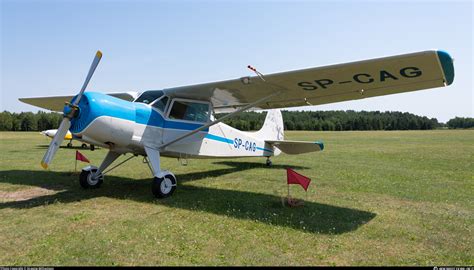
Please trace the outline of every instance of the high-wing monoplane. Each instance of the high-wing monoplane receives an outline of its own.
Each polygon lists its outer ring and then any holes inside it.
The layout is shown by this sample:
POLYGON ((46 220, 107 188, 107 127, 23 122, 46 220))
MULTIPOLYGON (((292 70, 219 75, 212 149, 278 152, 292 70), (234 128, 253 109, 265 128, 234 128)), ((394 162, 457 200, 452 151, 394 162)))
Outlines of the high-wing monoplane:
POLYGON ((164 156, 182 158, 265 157, 268 166, 272 164, 270 158, 283 152, 287 154, 298 154, 324 150, 321 142, 284 141, 284 129, 282 115, 278 108, 325 104, 451 85, 454 79, 453 59, 444 51, 432 50, 356 62, 264 75, 250 67, 258 75, 242 77, 237 79, 150 91, 107 94, 85 90, 102 56, 101 51, 97 52, 85 81, 78 94, 74 96, 20 98, 23 102, 54 111, 62 111, 64 117, 59 128, 41 162, 43 168, 48 168, 68 130, 80 141, 106 148, 108 152, 100 166, 86 166, 78 179, 83 188, 97 188, 102 184, 106 170, 121 154, 132 153, 131 157, 140 155, 144 157, 153 174, 152 193, 159 198, 168 197, 175 191, 177 183, 176 175, 160 167, 160 158, 164 156), (242 132, 221 122, 246 110, 268 110, 263 127, 257 132, 242 132), (226 112, 225 116, 216 119, 214 114, 226 112))

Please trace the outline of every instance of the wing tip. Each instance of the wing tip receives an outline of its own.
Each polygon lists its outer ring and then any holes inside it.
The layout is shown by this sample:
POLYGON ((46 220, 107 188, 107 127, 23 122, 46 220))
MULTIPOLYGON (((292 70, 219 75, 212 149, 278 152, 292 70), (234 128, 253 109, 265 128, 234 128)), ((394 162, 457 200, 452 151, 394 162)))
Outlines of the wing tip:
POLYGON ((320 141, 316 141, 315 144, 317 144, 320 148, 321 151, 324 150, 324 143, 320 141))
POLYGON ((451 85, 453 83, 455 74, 454 75, 454 70, 453 59, 449 54, 448 52, 441 50, 437 50, 436 52, 440 62, 445 77, 446 83, 447 85, 451 85))

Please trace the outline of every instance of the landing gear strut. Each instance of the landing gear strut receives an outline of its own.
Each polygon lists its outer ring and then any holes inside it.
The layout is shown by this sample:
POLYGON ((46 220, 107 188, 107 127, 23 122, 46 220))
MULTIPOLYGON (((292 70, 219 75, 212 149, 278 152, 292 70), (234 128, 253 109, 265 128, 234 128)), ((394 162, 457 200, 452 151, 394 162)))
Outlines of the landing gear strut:
MULTIPOLYGON (((146 156, 144 160, 150 168, 154 177, 152 181, 151 191, 156 198, 165 198, 171 196, 174 192, 176 190, 177 182, 175 175, 169 171, 163 170, 160 169, 160 154, 158 150, 147 147, 145 147, 146 156)), ((126 162, 137 155, 132 156, 109 169, 105 170, 122 154, 113 151, 109 151, 99 168, 92 166, 88 166, 83 169, 80 175, 79 180, 81 186, 86 189, 98 188, 103 182, 105 174, 126 162)))

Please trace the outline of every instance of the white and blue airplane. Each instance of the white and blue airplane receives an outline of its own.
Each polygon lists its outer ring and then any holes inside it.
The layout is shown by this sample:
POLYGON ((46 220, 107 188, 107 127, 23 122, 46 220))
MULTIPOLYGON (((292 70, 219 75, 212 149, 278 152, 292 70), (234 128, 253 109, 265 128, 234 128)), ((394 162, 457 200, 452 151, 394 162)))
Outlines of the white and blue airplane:
POLYGON ((249 76, 231 80, 158 90, 145 91, 139 94, 134 92, 107 94, 95 92, 84 92, 102 56, 101 51, 97 52, 83 86, 76 96, 21 98, 22 102, 54 111, 62 111, 64 117, 59 128, 41 162, 44 169, 48 167, 68 131, 80 141, 110 149, 99 167, 89 165, 83 169, 79 181, 83 188, 97 188, 102 184, 106 170, 121 154, 132 153, 132 157, 142 155, 150 166, 153 175, 152 192, 155 197, 162 198, 172 195, 176 188, 177 180, 175 174, 160 167, 160 158, 164 156, 182 158, 267 157, 267 165, 271 165, 270 157, 278 155, 282 152, 289 154, 298 154, 324 150, 321 142, 284 141, 284 129, 282 116, 279 108, 316 105, 419 90, 450 85, 454 79, 453 59, 445 51, 432 50, 349 63, 264 75, 249 66, 259 76, 249 76), (245 110, 268 110, 263 127, 257 132, 242 132, 221 122, 245 110), (224 112, 229 113, 216 120, 214 114, 224 112))

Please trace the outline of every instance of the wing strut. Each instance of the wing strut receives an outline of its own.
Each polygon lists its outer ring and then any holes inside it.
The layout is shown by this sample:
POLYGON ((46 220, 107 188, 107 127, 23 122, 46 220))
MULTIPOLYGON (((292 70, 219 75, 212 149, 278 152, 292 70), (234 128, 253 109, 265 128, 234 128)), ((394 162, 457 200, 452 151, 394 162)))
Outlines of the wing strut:
POLYGON ((273 97, 281 93, 281 90, 270 95, 264 97, 239 109, 207 124, 200 127, 173 140, 169 142, 163 143, 162 145, 158 146, 158 149, 162 149, 172 144, 192 135, 207 128, 216 124, 223 121, 224 120, 250 108, 260 103, 264 102, 273 97))

